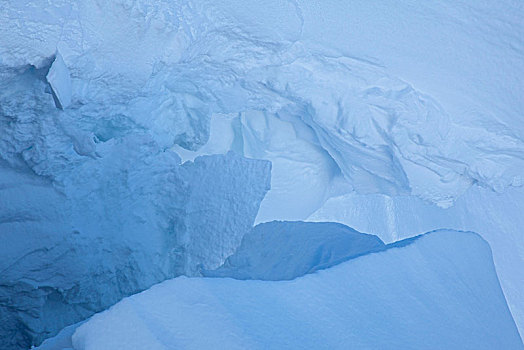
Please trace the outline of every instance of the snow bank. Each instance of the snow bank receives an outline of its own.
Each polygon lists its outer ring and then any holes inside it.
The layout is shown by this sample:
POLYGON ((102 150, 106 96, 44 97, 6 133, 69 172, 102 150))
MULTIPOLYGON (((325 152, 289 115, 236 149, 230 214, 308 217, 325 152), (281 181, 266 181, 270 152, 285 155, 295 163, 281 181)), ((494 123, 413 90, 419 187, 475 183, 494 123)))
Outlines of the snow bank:
POLYGON ((213 277, 230 277, 238 279, 282 280, 289 280, 318 270, 327 268, 349 259, 375 251, 383 249, 385 245, 378 237, 358 232, 344 225, 331 223, 281 222, 276 221, 257 225, 249 232, 245 234, 240 245, 233 255, 228 258, 221 267, 213 271, 206 271, 203 275, 213 277))
POLYGON ((75 350, 134 349, 213 349, 217 348, 240 349, 302 349, 306 348, 325 349, 381 349, 388 348, 417 349, 426 348, 459 349, 522 349, 523 346, 499 285, 488 244, 476 234, 463 232, 441 231, 428 234, 414 240, 399 243, 382 252, 365 255, 328 269, 290 281, 245 281, 216 278, 177 278, 155 286, 144 292, 125 299, 107 311, 96 315, 76 331, 72 338, 75 350))

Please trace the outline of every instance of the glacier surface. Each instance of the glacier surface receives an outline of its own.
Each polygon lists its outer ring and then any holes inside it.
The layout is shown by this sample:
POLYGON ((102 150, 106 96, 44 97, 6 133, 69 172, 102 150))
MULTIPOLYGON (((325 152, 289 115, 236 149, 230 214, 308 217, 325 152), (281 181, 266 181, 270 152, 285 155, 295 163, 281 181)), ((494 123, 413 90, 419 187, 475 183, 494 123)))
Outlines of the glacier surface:
POLYGON ((524 102, 522 98, 524 63, 524 8, 519 0, 481 2, 468 0, 421 4, 412 0, 361 2, 328 1, 178 0, 116 0, 111 2, 55 0, 0 1, 0 285, 0 339, 28 347, 130 294, 182 273, 193 276, 218 267, 233 253, 252 224, 275 220, 336 221, 380 237, 387 243, 442 227, 479 232, 491 245, 502 288, 519 329, 524 330, 524 237, 522 233, 524 202, 524 102))

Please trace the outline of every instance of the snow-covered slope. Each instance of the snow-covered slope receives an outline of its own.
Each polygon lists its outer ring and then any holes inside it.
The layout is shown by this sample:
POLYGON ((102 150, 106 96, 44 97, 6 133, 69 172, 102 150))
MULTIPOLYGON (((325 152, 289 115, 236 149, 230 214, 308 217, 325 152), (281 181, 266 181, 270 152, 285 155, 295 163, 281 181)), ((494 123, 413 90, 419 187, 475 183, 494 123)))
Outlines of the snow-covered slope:
POLYGON ((331 198, 315 213, 308 219, 312 221, 334 221, 346 224, 360 231, 378 235, 384 241, 388 243, 420 234, 420 233, 444 227, 459 230, 467 230, 477 232, 489 242, 500 282, 517 325, 524 325, 524 296, 522 292, 524 284, 524 237, 522 227, 524 227, 524 188, 515 188, 500 194, 475 186, 458 199, 453 207, 444 209, 410 196, 389 197, 382 195, 367 195, 349 194, 331 198))
POLYGON ((384 243, 376 236, 361 233, 341 224, 325 222, 287 222, 276 221, 257 225, 249 232, 245 234, 239 247, 218 269, 204 272, 204 276, 223 277, 232 277, 238 279, 289 280, 318 270, 327 268, 342 262, 373 251, 378 251, 385 248, 384 243))
MULTIPOLYGON (((375 192, 388 195, 415 195, 444 207, 450 206, 471 186, 480 196, 459 202, 473 215, 461 215, 459 210, 440 211, 459 224, 429 219, 433 223, 428 229, 447 227, 478 230, 494 248, 495 262, 512 309, 519 325, 524 325, 524 300, 521 293, 524 240, 519 225, 506 225, 501 229, 491 223, 520 222, 520 215, 511 207, 524 201, 517 188, 523 184, 523 100, 519 95, 524 88, 519 77, 524 72, 522 3, 510 0, 486 3, 474 1, 445 1, 435 5, 404 0, 393 4, 382 1, 371 3, 333 1, 259 4, 255 2, 233 1, 215 2, 207 20, 227 28, 206 32, 206 39, 191 48, 192 60, 205 47, 205 59, 213 62, 215 77, 220 75, 220 67, 231 69, 213 90, 223 91, 222 82, 240 79, 211 118, 211 142, 192 154, 175 145, 178 153, 187 160, 199 154, 223 153, 231 149, 250 157, 267 159, 273 162, 272 188, 263 202, 256 221, 261 222, 277 219, 304 220, 321 208, 326 200, 355 190, 361 193, 375 192), (230 35, 224 48, 216 36, 233 28, 244 35, 230 35), (490 217, 489 227, 477 225, 475 214, 479 219, 490 217), (285 108, 278 108, 277 99, 284 99, 285 108), (270 87, 272 100, 264 99, 270 87), (493 192, 510 191, 509 195, 498 195, 493 192), (265 58, 271 68, 264 72, 265 58), (243 103, 247 88, 249 104, 243 103), (252 80, 253 71, 262 71, 252 80), (242 57, 240 63, 230 57, 242 57), (246 44, 245 36, 254 39, 246 44), (485 206, 483 197, 492 204, 485 206)), ((378 220, 373 219, 374 196, 357 199, 367 211, 362 216, 371 225, 378 220)), ((347 208, 327 205, 320 219, 333 221, 347 208)), ((403 230, 397 227, 389 230, 364 230, 390 241, 389 232, 421 233, 419 229, 403 230)), ((410 206, 411 216, 423 215, 425 203, 413 198, 420 206, 410 206)), ((199 87, 210 82, 200 81, 199 87)))
POLYGON ((441 231, 428 234, 414 240, 398 243, 381 252, 368 254, 333 267, 290 281, 245 281, 217 278, 177 278, 155 286, 144 292, 125 299, 107 311, 96 315, 78 329, 73 336, 73 345, 75 350, 134 349, 281 349, 348 349, 520 349, 524 348, 500 288, 487 243, 474 233, 441 231))
MULTIPOLYGON (((360 200, 368 226, 380 212, 387 221, 396 215, 427 218, 431 229, 448 226, 478 230, 493 246, 496 266, 518 325, 524 327, 524 300, 521 289, 524 241, 520 224, 524 160, 523 86, 524 56, 523 6, 520 0, 489 2, 467 0, 422 4, 413 0, 360 2, 339 1, 149 0, 82 1, 54 0, 0 1, 0 239, 5 243, 0 260, 4 288, 0 303, 26 305, 25 296, 47 299, 71 280, 89 280, 78 288, 96 308, 75 311, 74 317, 63 311, 61 301, 47 308, 48 317, 24 307, 30 319, 61 320, 49 331, 78 320, 128 294, 169 276, 167 270, 196 275, 199 269, 217 267, 246 233, 268 184, 268 165, 227 154, 180 167, 177 152, 183 159, 233 151, 239 156, 272 161, 271 190, 262 203, 256 221, 322 219, 355 224, 341 213, 360 200), (123 274, 124 279, 111 279, 111 298, 98 300, 100 294, 87 292, 110 277, 123 274), (155 271, 130 280, 126 271, 142 271, 140 264, 155 271), (214 202, 215 177, 220 178, 222 199, 214 202), (374 213, 381 200, 400 204, 374 213), (421 200, 445 207, 462 202, 457 209, 435 209, 421 200), (399 194, 415 205, 404 212, 399 194), (202 220, 202 205, 208 205, 209 222, 202 220), (165 256, 181 258, 173 266, 165 256), (426 213, 450 219, 433 220, 426 213), (344 209, 332 204, 342 199, 344 209), (144 241, 144 232, 151 232, 150 240, 144 241), (99 268, 98 261, 113 261, 99 268), (139 254, 128 262, 127 255, 139 254)), ((41 325, 21 326, 9 316, 2 326, 22 335, 27 344, 34 335, 47 333, 41 325)), ((408 231, 388 221, 388 230, 368 230, 387 241, 398 232, 409 235, 419 234, 421 228, 414 219, 408 231)))

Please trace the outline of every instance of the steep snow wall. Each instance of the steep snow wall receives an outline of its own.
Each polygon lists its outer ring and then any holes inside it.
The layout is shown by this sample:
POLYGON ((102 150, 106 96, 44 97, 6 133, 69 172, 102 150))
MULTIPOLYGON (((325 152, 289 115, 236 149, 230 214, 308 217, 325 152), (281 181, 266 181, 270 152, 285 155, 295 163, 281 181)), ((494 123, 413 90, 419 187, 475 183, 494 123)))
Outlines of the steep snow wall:
POLYGON ((45 182, 34 174, 2 168, 0 182, 2 186, 1 215, 2 244, 0 248, 0 341, 2 349, 26 348, 52 335, 65 326, 79 321, 129 295, 137 292, 165 279, 183 274, 196 275, 201 268, 212 269, 221 265, 240 243, 243 233, 248 231, 253 223, 259 204, 269 187, 269 164, 261 161, 247 160, 234 155, 204 157, 181 166, 173 153, 160 151, 152 144, 137 143, 138 134, 128 139, 99 145, 100 159, 86 159, 84 164, 72 169, 73 173, 64 177, 64 187, 53 181, 45 182))
POLYGON ((0 349, 25 348, 55 334, 59 330, 111 305, 123 297, 137 292, 165 279, 183 274, 198 275, 200 268, 212 269, 221 265, 240 243, 243 233, 249 230, 255 218, 259 204, 269 187, 270 166, 267 162, 244 159, 232 154, 199 158, 193 163, 179 164, 177 156, 171 152, 162 152, 152 143, 137 143, 138 134, 127 139, 98 145, 99 158, 86 160, 63 179, 64 183, 43 180, 30 172, 15 171, 10 168, 1 168, 0 182, 2 186, 1 215, 2 244, 0 248, 0 349))
POLYGON ((263 196, 269 188, 270 164, 264 161, 248 160, 232 154, 199 158, 193 163, 180 164, 180 159, 174 152, 168 151, 149 133, 122 116, 101 114, 91 117, 76 110, 62 111, 56 108, 51 94, 47 93, 46 67, 38 68, 29 65, 18 69, 10 70, 1 82, 3 93, 0 98, 0 231, 2 243, 0 247, 0 341, 2 348, 9 349, 37 344, 63 327, 81 320, 130 294, 135 293, 165 279, 182 274, 194 275, 202 268, 216 268, 240 243, 242 234, 250 229, 263 196))
POLYGON ((387 250, 362 256, 333 267, 290 281, 243 281, 226 278, 177 278, 155 286, 144 292, 125 299, 107 311, 96 315, 78 328, 73 336, 73 346, 75 350, 134 349, 214 349, 218 347, 232 349, 348 349, 421 349, 425 348, 448 349, 518 349, 524 348, 498 282, 488 244, 476 234, 463 232, 441 231, 425 235, 417 239, 390 246, 387 250))

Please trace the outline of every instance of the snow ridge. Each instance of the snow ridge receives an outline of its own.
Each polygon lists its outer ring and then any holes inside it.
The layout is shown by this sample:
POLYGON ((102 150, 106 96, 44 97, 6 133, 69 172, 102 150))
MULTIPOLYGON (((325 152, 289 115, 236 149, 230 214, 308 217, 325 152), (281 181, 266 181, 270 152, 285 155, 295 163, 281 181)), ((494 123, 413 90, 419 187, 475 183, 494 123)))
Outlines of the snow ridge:
POLYGON ((134 349, 214 349, 218 345, 232 349, 279 349, 283 348, 348 349, 381 349, 385 348, 406 349, 434 348, 443 349, 524 349, 514 322, 508 309, 495 272, 488 244, 474 233, 442 230, 397 244, 377 253, 367 254, 330 268, 289 281, 272 281, 238 280, 227 278, 178 278, 161 283, 144 292, 125 299, 107 311, 96 315, 76 330, 72 343, 75 350, 134 349))

